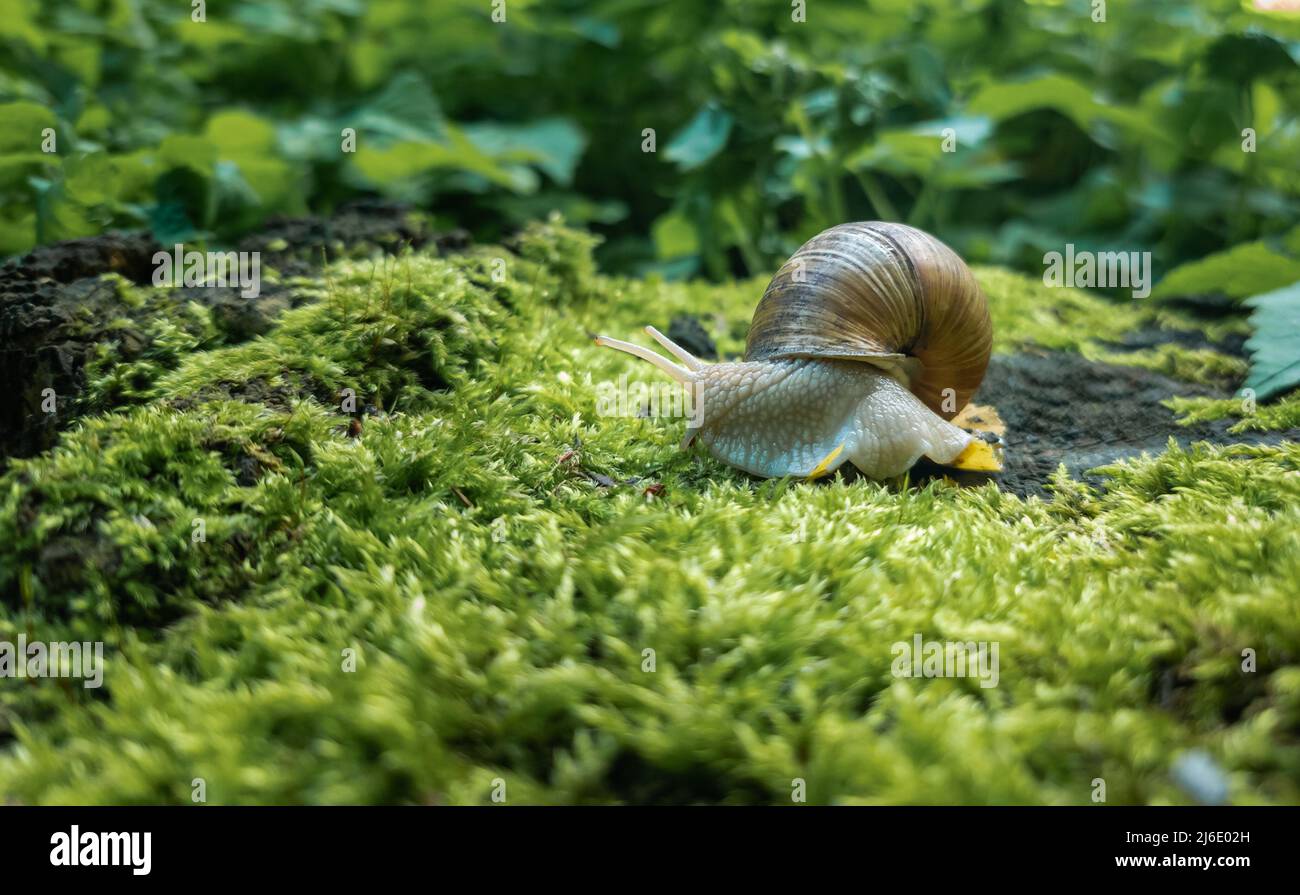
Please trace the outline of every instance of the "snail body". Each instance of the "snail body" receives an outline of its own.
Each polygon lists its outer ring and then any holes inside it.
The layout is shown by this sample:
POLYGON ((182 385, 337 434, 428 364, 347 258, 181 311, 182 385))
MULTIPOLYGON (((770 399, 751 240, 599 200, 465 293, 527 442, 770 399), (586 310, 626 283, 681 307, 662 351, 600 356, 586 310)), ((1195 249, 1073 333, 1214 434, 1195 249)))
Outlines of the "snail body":
POLYGON ((951 463, 969 447, 973 437, 948 421, 963 408, 981 381, 991 352, 991 324, 985 299, 965 263, 943 243, 920 230, 896 223, 866 222, 835 226, 810 239, 777 271, 754 312, 743 361, 711 364, 701 361, 652 328, 646 329, 679 363, 641 346, 599 336, 597 343, 630 353, 655 364, 693 392, 696 407, 686 442, 698 439, 714 458, 755 475, 816 477, 833 471, 848 460, 873 479, 900 475, 924 455, 941 464, 951 463))

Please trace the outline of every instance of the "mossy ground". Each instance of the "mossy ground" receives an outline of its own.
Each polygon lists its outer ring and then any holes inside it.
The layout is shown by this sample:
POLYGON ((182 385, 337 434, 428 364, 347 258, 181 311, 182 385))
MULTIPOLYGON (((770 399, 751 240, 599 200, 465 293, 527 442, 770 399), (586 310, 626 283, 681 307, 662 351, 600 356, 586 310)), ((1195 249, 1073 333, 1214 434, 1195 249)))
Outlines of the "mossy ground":
MULTIPOLYGON (((1110 803, 1189 802, 1170 769, 1186 750, 1209 752, 1239 803, 1300 803, 1300 445, 1176 447, 1111 466, 1104 492, 1058 475, 1049 500, 945 483, 756 481, 678 448, 682 421, 597 416, 597 383, 651 372, 589 341, 592 330, 625 337, 684 312, 713 321, 721 354, 739 353, 761 281, 720 286, 599 278, 586 236, 549 223, 530 229, 513 249, 334 263, 265 337, 137 370, 117 409, 79 422, 51 452, 16 462, 0 481, 0 640, 103 640, 109 645, 102 691, 59 680, 0 680, 0 797, 19 803, 189 802, 196 777, 213 803, 489 803, 500 777, 509 804, 589 802, 791 803, 792 780, 806 780, 808 802, 1089 803, 1101 777, 1110 803), (1000 684, 989 689, 968 678, 903 679, 891 675, 893 642, 926 639, 1000 643, 1000 684), (339 409, 344 388, 357 394, 356 414, 339 409), (1257 671, 1242 671, 1244 649, 1257 656, 1257 671)), ((1035 347, 1096 353, 1137 327, 1176 323, 1157 313, 983 268, 1000 352, 1035 347)))

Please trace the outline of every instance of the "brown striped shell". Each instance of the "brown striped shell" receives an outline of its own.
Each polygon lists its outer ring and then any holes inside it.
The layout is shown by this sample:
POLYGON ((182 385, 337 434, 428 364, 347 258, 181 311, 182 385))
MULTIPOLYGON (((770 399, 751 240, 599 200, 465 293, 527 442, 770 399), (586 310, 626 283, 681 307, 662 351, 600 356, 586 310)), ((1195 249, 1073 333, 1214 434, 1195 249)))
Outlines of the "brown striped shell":
POLYGON ((745 361, 803 357, 850 359, 872 363, 891 372, 933 411, 948 420, 964 407, 982 380, 991 353, 992 327, 985 297, 965 263, 939 239, 910 226, 882 222, 857 222, 835 226, 810 239, 777 271, 755 311, 747 339, 745 361))

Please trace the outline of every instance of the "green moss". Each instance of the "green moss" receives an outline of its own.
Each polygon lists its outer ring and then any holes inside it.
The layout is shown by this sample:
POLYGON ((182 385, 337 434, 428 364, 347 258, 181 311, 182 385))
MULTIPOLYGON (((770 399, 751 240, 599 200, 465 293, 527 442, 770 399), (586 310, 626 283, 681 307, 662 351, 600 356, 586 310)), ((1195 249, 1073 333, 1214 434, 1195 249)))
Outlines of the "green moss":
MULTIPOLYGON (((487 803, 500 777, 509 803, 718 802, 789 804, 793 779, 806 780, 809 802, 1087 803, 1100 776, 1112 803, 1187 802, 1169 770, 1182 750, 1207 749, 1226 772, 1235 802, 1300 801, 1294 733, 1300 723, 1300 637, 1292 596, 1300 565, 1300 446, 1178 449, 1111 467, 1105 493, 1059 476, 1053 500, 1024 500, 987 488, 756 481, 678 448, 683 421, 596 416, 597 384, 647 371, 586 337, 597 329, 624 336, 679 311, 721 316, 721 349, 736 351, 761 284, 669 284, 575 276, 581 257, 548 264, 489 248, 464 258, 403 257, 387 271, 341 261, 311 299, 252 344, 196 352, 164 377, 147 405, 87 420, 53 451, 15 465, 0 481, 0 635, 103 637, 111 646, 102 692, 35 680, 0 701, 0 792, 21 803, 187 802, 199 776, 212 803, 487 803), (1000 684, 988 689, 969 678, 895 678, 892 645, 913 638, 999 642, 1000 684), (333 391, 348 386, 383 399, 383 410, 351 431, 333 391), (508 257, 506 282, 491 279, 491 258, 508 257), (1256 651, 1258 671, 1240 670, 1243 649, 1256 651), (193 543, 193 518, 206 519, 206 541, 193 543)), ((1066 344, 1059 321, 1082 327, 1094 300, 983 271, 997 315, 1031 311, 1002 343, 1066 344), (1036 303, 1062 296, 1057 312, 1036 303)))
POLYGON ((103 411, 145 401, 156 395, 154 387, 160 377, 177 366, 183 358, 197 350, 222 344, 226 338, 214 321, 211 310, 193 302, 162 308, 150 301, 139 306, 152 312, 143 316, 142 336, 137 337, 143 346, 138 354, 123 354, 122 340, 130 337, 131 321, 120 320, 108 328, 109 340, 100 342, 86 369, 86 387, 81 397, 82 410, 87 411, 103 411))
POLYGON ((1155 309, 1134 302, 1125 304, 1114 302, 1078 289, 1046 286, 1040 279, 999 268, 977 266, 972 270, 988 299, 993 326, 995 351, 1010 351, 1028 345, 1052 349, 1077 351, 1099 340, 1117 340, 1129 331, 1156 322, 1155 309))
POLYGON ((1222 384, 1242 381, 1250 366, 1245 360, 1210 349, 1192 349, 1173 343, 1165 343, 1153 348, 1130 352, 1100 351, 1087 346, 1082 353, 1090 359, 1106 363, 1133 366, 1154 371, 1184 381, 1207 384, 1222 384))
POLYGON ((601 239, 586 232, 565 227, 559 214, 553 214, 546 222, 534 222, 528 225, 518 238, 518 253, 520 257, 532 263, 546 268, 550 276, 558 281, 556 292, 563 300, 571 303, 587 300, 596 294, 593 284, 596 278, 596 271, 593 252, 601 239))
POLYGON ((238 593, 260 573, 254 558, 263 549, 274 551, 286 537, 288 516, 270 520, 252 511, 276 489, 276 480, 257 488, 238 488, 235 480, 273 468, 288 480, 328 421, 319 412, 274 419, 254 405, 226 401, 181 415, 156 406, 89 420, 46 457, 16 462, 0 498, 0 532, 6 561, 0 569, 0 595, 47 618, 70 621, 78 634, 97 639, 118 625, 157 626, 176 619, 196 603, 213 601, 238 593), (200 526, 207 541, 202 547, 193 540, 200 526))
POLYGON ((1201 397, 1174 397, 1164 403, 1180 415, 1179 422, 1186 425, 1207 421, 1223 419, 1237 420, 1228 430, 1233 433, 1252 431, 1282 431, 1300 427, 1300 394, 1291 394, 1271 403, 1263 404, 1250 400, 1240 392, 1237 397, 1226 399, 1216 399, 1201 397))
POLYGON ((1262 240, 1241 244, 1198 260, 1183 264, 1168 273, 1157 285, 1152 294, 1155 299, 1163 299, 1222 294, 1236 301, 1291 284, 1300 278, 1300 226, 1278 239, 1262 240))
POLYGON ((474 286, 454 263, 426 256, 408 255, 396 261, 342 261, 330 268, 326 282, 314 289, 301 289, 298 297, 311 303, 284 314, 273 338, 260 339, 229 348, 198 355, 160 382, 159 395, 172 397, 205 396, 217 389, 237 391, 251 383, 263 383, 273 388, 290 388, 335 405, 343 389, 352 389, 359 403, 369 401, 387 409, 424 399, 428 392, 443 389, 463 379, 482 357, 494 352, 494 329, 504 311, 492 295, 474 286))

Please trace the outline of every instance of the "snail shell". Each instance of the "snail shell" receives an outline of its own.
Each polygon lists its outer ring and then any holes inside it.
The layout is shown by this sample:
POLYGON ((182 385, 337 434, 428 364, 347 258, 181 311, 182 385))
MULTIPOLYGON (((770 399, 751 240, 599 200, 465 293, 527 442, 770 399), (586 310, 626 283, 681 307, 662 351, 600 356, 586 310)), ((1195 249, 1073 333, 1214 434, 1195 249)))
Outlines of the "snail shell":
POLYGON ((936 414, 950 420, 969 400, 982 381, 991 353, 992 327, 985 297, 966 265, 949 247, 929 234, 910 226, 880 222, 860 222, 837 225, 808 240, 776 273, 755 310, 747 341, 745 361, 766 361, 790 358, 820 358, 865 361, 889 371, 936 414))

